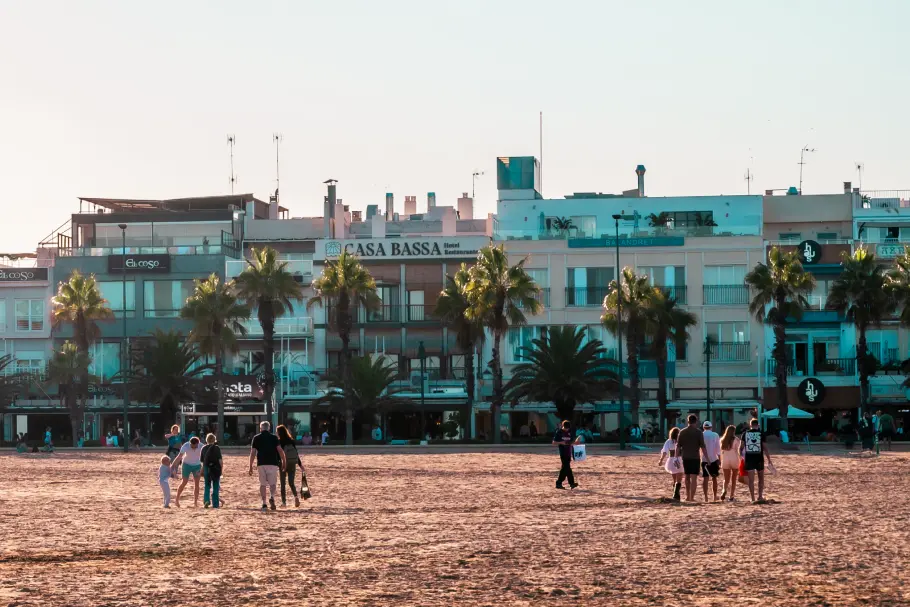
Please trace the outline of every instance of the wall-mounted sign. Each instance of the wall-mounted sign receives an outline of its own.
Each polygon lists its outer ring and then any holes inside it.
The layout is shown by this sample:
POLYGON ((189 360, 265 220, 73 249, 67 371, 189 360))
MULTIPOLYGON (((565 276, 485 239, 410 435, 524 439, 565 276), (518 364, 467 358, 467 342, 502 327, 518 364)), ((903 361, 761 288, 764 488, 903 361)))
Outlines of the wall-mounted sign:
POLYGON ((876 247, 876 256, 880 258, 894 258, 905 253, 905 244, 878 244, 876 247))
POLYGON ((798 385, 797 392, 798 397, 804 404, 811 405, 818 405, 822 403, 825 397, 826 389, 822 382, 815 378, 806 378, 798 385))
POLYGON ((48 268, 0 268, 0 282, 15 282, 38 281, 48 281, 48 268))
POLYGON ((821 246, 816 241, 810 240, 804 240, 798 246, 798 252, 801 263, 810 265, 815 264, 820 260, 822 251, 821 246))
MULTIPOLYGON (((621 248, 628 247, 650 247, 673 246, 684 246, 684 237, 680 236, 664 236, 662 237, 647 237, 639 238, 619 237, 619 245, 621 248)), ((593 239, 568 239, 568 248, 612 248, 616 247, 616 238, 595 238, 593 239)))
MULTIPOLYGON (((262 380, 261 376, 245 375, 224 375, 222 379, 224 390, 225 399, 230 401, 253 400, 262 400, 263 396, 262 380)), ((205 376, 203 379, 203 386, 205 391, 210 393, 212 399, 217 400, 217 390, 215 381, 213 376, 205 376)))
MULTIPOLYGON (((224 405, 223 409, 225 414, 230 416, 249 415, 266 415, 265 403, 229 403, 224 405)), ((216 404, 191 403, 182 405, 182 411, 184 415, 197 416, 216 416, 218 413, 218 408, 216 404)))
POLYGON ((108 274, 122 273, 124 270, 124 265, 127 273, 166 273, 170 272, 170 256, 166 254, 129 254, 125 255, 113 255, 108 257, 108 274))
POLYGON ((344 251, 367 260, 383 259, 388 260, 466 258, 475 258, 480 248, 489 244, 490 238, 483 236, 455 236, 451 237, 427 238, 387 238, 336 240, 316 240, 314 259, 335 259, 344 251))

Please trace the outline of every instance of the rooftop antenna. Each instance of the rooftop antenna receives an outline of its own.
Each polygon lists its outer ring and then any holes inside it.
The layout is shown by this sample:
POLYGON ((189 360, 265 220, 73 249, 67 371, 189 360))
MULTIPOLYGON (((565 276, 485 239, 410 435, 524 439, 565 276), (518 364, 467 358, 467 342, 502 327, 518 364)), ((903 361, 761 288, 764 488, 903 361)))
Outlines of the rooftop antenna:
POLYGON ((806 163, 805 164, 804 157, 805 153, 815 152, 817 150, 814 148, 809 148, 807 143, 801 150, 800 161, 799 163, 800 167, 799 188, 798 191, 801 196, 802 194, 803 172, 803 167, 806 163))
POLYGON ((280 185, 280 177, 279 152, 280 144, 283 138, 282 133, 273 133, 273 142, 275 143, 276 151, 276 190, 275 194, 276 198, 276 203, 278 197, 280 185))
POLYGON ((475 189, 476 177, 485 175, 483 171, 478 172, 476 171, 472 173, 472 201, 475 197, 475 189))
POLYGON ((230 176, 231 194, 235 193, 234 192, 234 184, 236 183, 237 179, 234 173, 233 156, 234 158, 234 146, 236 142, 236 137, 232 134, 227 135, 227 142, 229 146, 230 150, 230 176))
POLYGON ((862 179, 864 168, 864 163, 860 162, 855 162, 855 168, 858 173, 858 183, 860 191, 862 192, 862 179))
POLYGON ((754 178, 754 174, 751 173, 751 169, 747 168, 744 179, 747 183, 747 195, 751 195, 751 183, 754 178))
POLYGON ((543 125, 542 111, 540 111, 539 118, 539 144, 540 166, 539 171, 540 187, 540 191, 541 197, 543 194, 543 144, 542 123, 543 125))

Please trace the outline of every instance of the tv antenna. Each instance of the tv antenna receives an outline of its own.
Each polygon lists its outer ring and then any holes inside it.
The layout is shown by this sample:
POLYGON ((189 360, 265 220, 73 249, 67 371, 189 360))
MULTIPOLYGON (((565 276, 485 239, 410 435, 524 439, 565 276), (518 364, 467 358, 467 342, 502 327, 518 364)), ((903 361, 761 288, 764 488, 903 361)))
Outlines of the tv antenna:
POLYGON ((744 179, 747 183, 747 194, 750 195, 751 193, 751 183, 755 177, 750 168, 747 168, 744 179))
POLYGON ((279 192, 280 184, 280 173, 279 154, 280 144, 283 139, 283 135, 280 133, 273 133, 273 142, 275 143, 276 151, 276 200, 279 192))
POLYGON ((237 179, 234 173, 234 165, 233 161, 234 155, 234 148, 236 141, 236 137, 232 134, 227 135, 227 142, 229 146, 230 150, 230 176, 231 194, 235 193, 234 192, 234 184, 236 183, 237 179))
POLYGON ((482 171, 478 172, 476 171, 472 173, 472 200, 474 199, 475 195, 475 188, 476 178, 479 176, 483 176, 484 172, 482 171))
POLYGON ((858 174, 858 183, 860 192, 862 192, 862 182, 864 167, 864 162, 855 162, 855 168, 858 174))
POLYGON ((814 148, 809 148, 807 143, 801 150, 799 166, 800 165, 799 190, 798 191, 801 196, 802 194, 803 172, 803 166, 806 164, 804 160, 804 155, 807 153, 812 153, 817 150, 814 148))

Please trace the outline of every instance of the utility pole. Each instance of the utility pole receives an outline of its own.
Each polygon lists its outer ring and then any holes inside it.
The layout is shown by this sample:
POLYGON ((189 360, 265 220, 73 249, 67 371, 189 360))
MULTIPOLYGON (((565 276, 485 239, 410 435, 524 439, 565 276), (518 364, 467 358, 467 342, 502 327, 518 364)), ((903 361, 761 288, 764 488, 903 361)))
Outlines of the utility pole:
POLYGON ((806 163, 805 164, 804 157, 805 153, 815 152, 817 150, 814 148, 809 148, 807 144, 801 150, 800 159, 799 166, 800 164, 799 187, 798 191, 801 196, 802 194, 803 172, 803 167, 806 163))
POLYGON ((122 388, 123 412, 123 438, 124 440, 123 449, 125 453, 129 451, 129 447, 130 439, 128 421, 128 408, 129 404, 127 375, 123 372, 128 369, 129 361, 127 330, 126 263, 126 247, 125 236, 126 224, 117 224, 122 233, 122 254, 121 258, 122 280, 122 320, 123 338, 121 346, 121 366, 122 388))
POLYGON ((474 200, 475 196, 475 192, 476 178, 479 176, 485 175, 483 171, 478 172, 476 171, 472 173, 472 200, 474 200))
POLYGON ((228 135, 227 140, 230 150, 230 178, 231 194, 235 193, 234 192, 234 184, 236 183, 237 179, 234 173, 233 156, 234 146, 236 142, 236 137, 233 135, 228 135))

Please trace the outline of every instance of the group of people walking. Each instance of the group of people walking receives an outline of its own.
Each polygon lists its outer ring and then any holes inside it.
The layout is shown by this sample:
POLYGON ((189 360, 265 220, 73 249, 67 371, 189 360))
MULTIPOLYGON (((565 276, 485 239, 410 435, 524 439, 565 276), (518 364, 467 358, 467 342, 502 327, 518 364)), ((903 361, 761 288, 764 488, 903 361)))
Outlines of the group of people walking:
MULTIPOLYGON (((223 455, 214 434, 207 434, 204 446, 196 435, 184 442, 179 426, 174 425, 165 437, 168 442, 167 453, 161 457, 158 473, 158 480, 163 496, 164 508, 170 508, 171 494, 170 480, 178 478, 178 469, 182 478, 176 493, 175 506, 180 507, 180 498, 190 479, 194 482, 194 507, 198 507, 200 480, 204 480, 203 504, 205 508, 220 508, 226 504, 220 495, 220 481, 224 471, 223 455)), ((277 427, 277 436, 271 433, 270 422, 261 422, 260 431, 251 442, 249 476, 253 475, 254 461, 258 469, 259 487, 263 512, 276 509, 277 486, 280 477, 280 497, 282 506, 287 506, 286 495, 289 486, 296 507, 300 506, 300 498, 295 483, 297 466, 301 471, 301 493, 305 499, 310 496, 303 465, 296 444, 288 429, 282 425, 277 427)))

